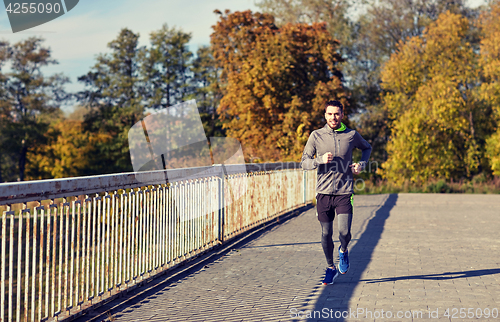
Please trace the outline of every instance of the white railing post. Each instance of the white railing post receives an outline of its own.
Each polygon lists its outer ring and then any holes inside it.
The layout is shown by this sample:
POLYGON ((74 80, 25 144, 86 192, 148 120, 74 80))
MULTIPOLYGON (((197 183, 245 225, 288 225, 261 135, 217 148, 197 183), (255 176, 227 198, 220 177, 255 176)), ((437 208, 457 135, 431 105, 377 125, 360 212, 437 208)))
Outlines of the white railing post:
POLYGON ((225 242, 224 241, 224 232, 225 234, 224 228, 225 206, 225 178, 224 169, 222 165, 217 165, 213 166, 216 167, 220 169, 219 173, 220 173, 219 179, 218 192, 219 199, 218 212, 218 229, 219 227, 218 240, 221 243, 225 242))

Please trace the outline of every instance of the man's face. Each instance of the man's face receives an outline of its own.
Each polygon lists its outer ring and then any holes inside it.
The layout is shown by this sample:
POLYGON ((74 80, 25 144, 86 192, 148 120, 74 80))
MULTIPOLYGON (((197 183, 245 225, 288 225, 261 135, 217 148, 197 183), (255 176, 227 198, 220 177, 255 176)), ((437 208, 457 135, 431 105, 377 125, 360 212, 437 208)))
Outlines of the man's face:
POLYGON ((344 115, 342 111, 339 107, 335 106, 328 106, 326 109, 325 118, 327 122, 328 125, 333 129, 338 129, 341 125, 341 119, 342 121, 344 115))

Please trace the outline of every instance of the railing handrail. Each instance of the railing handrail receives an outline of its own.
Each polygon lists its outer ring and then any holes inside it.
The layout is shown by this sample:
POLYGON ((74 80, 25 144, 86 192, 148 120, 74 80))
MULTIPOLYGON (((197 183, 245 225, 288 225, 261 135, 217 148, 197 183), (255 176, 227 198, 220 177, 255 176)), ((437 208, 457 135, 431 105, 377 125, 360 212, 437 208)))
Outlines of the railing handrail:
POLYGON ((246 173, 300 168, 300 163, 296 162, 279 162, 275 163, 260 163, 225 165, 217 165, 202 167, 198 167, 175 169, 141 172, 133 172, 91 176, 14 182, 4 183, 0 184, 0 205, 37 201, 49 199, 62 198, 76 195, 87 195, 112 190, 135 188, 150 185, 163 184, 187 178, 198 178, 236 174, 243 173, 243 165, 246 173))

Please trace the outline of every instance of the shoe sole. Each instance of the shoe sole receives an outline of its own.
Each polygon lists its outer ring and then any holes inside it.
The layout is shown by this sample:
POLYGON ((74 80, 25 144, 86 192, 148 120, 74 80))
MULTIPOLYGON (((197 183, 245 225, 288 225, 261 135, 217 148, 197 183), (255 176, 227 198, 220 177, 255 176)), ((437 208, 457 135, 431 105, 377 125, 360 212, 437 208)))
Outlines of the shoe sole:
POLYGON ((330 285, 334 284, 335 280, 339 275, 339 271, 337 269, 336 273, 333 278, 331 283, 327 283, 323 282, 323 285, 330 285))
POLYGON ((348 266, 347 270, 344 272, 341 271, 340 267, 338 267, 338 272, 343 275, 344 274, 346 274, 349 270, 350 267, 348 266))

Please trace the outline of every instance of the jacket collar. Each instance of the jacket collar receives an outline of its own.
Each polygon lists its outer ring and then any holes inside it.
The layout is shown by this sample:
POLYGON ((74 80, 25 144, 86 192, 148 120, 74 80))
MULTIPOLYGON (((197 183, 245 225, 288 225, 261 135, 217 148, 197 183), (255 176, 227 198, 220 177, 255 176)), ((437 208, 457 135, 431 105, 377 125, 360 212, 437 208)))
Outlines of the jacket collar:
MULTIPOLYGON (((346 130, 347 129, 346 125, 342 122, 341 121, 341 125, 337 130, 336 128, 335 132, 342 132, 346 130)), ((334 130, 327 124, 325 124, 325 128, 329 133, 333 133, 334 130)))

